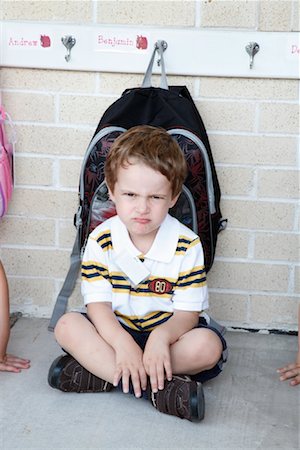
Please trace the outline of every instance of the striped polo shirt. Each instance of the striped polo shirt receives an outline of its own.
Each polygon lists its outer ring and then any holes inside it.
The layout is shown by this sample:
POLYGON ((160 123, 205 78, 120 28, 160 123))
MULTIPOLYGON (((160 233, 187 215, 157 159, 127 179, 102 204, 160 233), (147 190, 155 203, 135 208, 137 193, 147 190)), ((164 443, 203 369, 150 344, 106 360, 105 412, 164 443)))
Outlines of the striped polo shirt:
POLYGON ((149 251, 143 256, 132 242, 125 226, 117 216, 112 217, 101 224, 90 234, 84 254, 82 264, 82 291, 85 305, 96 302, 110 302, 114 312, 121 322, 133 329, 143 331, 149 331, 165 321, 171 316, 174 310, 189 311, 201 311, 208 308, 208 297, 203 250, 199 238, 196 234, 173 217, 168 214, 160 227, 149 251), (135 285, 131 279, 118 264, 120 254, 126 253, 142 264, 147 276, 135 285))

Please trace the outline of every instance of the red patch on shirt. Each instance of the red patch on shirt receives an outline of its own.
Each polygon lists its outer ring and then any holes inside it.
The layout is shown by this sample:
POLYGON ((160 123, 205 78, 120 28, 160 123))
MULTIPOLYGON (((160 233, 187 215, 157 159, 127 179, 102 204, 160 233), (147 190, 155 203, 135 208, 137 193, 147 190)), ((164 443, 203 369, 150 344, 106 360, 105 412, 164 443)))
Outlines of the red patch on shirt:
POLYGON ((150 281, 148 286, 150 291, 156 294, 160 295, 173 292, 172 291, 172 284, 168 281, 165 279, 157 279, 150 281))

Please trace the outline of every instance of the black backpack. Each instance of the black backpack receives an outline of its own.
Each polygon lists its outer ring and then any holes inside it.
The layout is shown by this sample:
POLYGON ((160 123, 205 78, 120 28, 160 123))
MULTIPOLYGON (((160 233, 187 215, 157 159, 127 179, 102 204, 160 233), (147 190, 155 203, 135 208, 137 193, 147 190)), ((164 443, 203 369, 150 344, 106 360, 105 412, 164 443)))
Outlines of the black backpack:
POLYGON ((177 141, 185 156, 188 167, 188 175, 182 192, 175 206, 170 210, 171 214, 199 235, 204 251, 206 272, 209 271, 213 263, 218 232, 224 228, 220 208, 220 190, 212 155, 205 127, 197 109, 186 86, 168 86, 165 71, 163 53, 165 46, 165 41, 157 41, 143 82, 142 87, 125 90, 120 98, 111 105, 103 115, 87 149, 82 166, 79 187, 79 206, 74 218, 77 233, 71 257, 71 265, 65 281, 57 299, 48 329, 53 330, 58 319, 66 310, 68 299, 74 288, 81 262, 81 258, 90 232, 99 224, 116 213, 114 207, 108 197, 108 193, 104 178, 104 166, 106 157, 112 143, 119 135, 133 126, 145 124, 164 128, 177 141), (159 54, 161 70, 161 87, 151 87, 151 80, 152 70, 156 52, 159 54))

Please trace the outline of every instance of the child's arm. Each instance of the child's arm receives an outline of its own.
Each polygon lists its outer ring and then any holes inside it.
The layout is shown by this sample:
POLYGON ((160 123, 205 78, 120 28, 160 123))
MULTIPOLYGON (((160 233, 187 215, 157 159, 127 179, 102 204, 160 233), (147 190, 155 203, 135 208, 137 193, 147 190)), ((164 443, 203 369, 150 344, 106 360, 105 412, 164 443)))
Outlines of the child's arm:
POLYGON ((124 393, 129 392, 129 380, 131 380, 136 397, 141 397, 141 389, 146 390, 147 378, 143 363, 143 352, 126 330, 123 329, 112 310, 110 303, 99 302, 87 304, 88 315, 100 335, 115 351, 116 356, 114 380, 113 383, 116 387, 121 379, 124 393))
POLYGON ((290 383, 291 386, 299 385, 300 383, 300 329, 300 306, 299 304, 298 315, 298 350, 295 362, 288 365, 282 368, 276 369, 278 370, 276 371, 280 373, 280 381, 291 380, 290 383))
POLYGON ((172 377, 172 371, 170 353, 170 346, 173 344, 183 335, 194 328, 198 324, 199 318, 199 312, 208 307, 208 299, 203 249, 198 237, 189 242, 189 247, 185 253, 180 266, 180 270, 172 299, 174 311, 173 315, 165 322, 154 329, 149 336, 144 353, 144 366, 150 378, 152 390, 155 392, 159 389, 163 389, 165 375, 169 381, 172 377))
POLYGON ((144 355, 143 359, 145 368, 150 378, 151 387, 153 392, 157 392, 158 389, 163 389, 165 375, 168 380, 172 380, 172 369, 170 355, 170 346, 178 340, 183 335, 195 327, 199 320, 199 312, 180 311, 176 310, 171 318, 155 328, 151 333, 149 337, 144 351, 144 355))
POLYGON ((20 372, 21 370, 29 367, 29 361, 6 353, 10 334, 9 313, 9 300, 8 285, 3 265, 0 260, 0 371, 20 372))
POLYGON ((9 320, 9 305, 8 286, 4 268, 0 261, 0 365, 4 361, 6 354, 6 350, 9 338, 10 331, 9 320))

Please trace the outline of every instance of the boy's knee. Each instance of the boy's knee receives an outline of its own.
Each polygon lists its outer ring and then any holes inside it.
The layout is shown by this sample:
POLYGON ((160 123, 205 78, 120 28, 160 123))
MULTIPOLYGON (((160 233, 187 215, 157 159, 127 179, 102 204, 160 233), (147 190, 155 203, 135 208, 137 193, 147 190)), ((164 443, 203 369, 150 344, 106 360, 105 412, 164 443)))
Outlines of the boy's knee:
POLYGON ((212 368, 219 362, 222 355, 222 347, 220 343, 220 346, 216 345, 212 346, 211 349, 211 350, 208 355, 207 361, 208 369, 210 369, 212 368))
POLYGON ((219 361, 221 358, 223 350, 223 346, 221 341, 219 337, 216 335, 214 340, 210 341, 210 345, 208 348, 208 362, 209 368, 213 368, 219 361))
POLYGON ((223 348, 221 340, 217 334, 210 330, 206 330, 207 332, 204 339, 201 341, 197 347, 197 356, 202 360, 204 356, 207 369, 213 368, 219 361, 222 355, 223 348))
POLYGON ((71 312, 63 315, 58 321, 56 325, 54 330, 54 334, 56 339, 59 343, 69 334, 73 326, 75 320, 78 314, 79 313, 75 313, 71 312))

